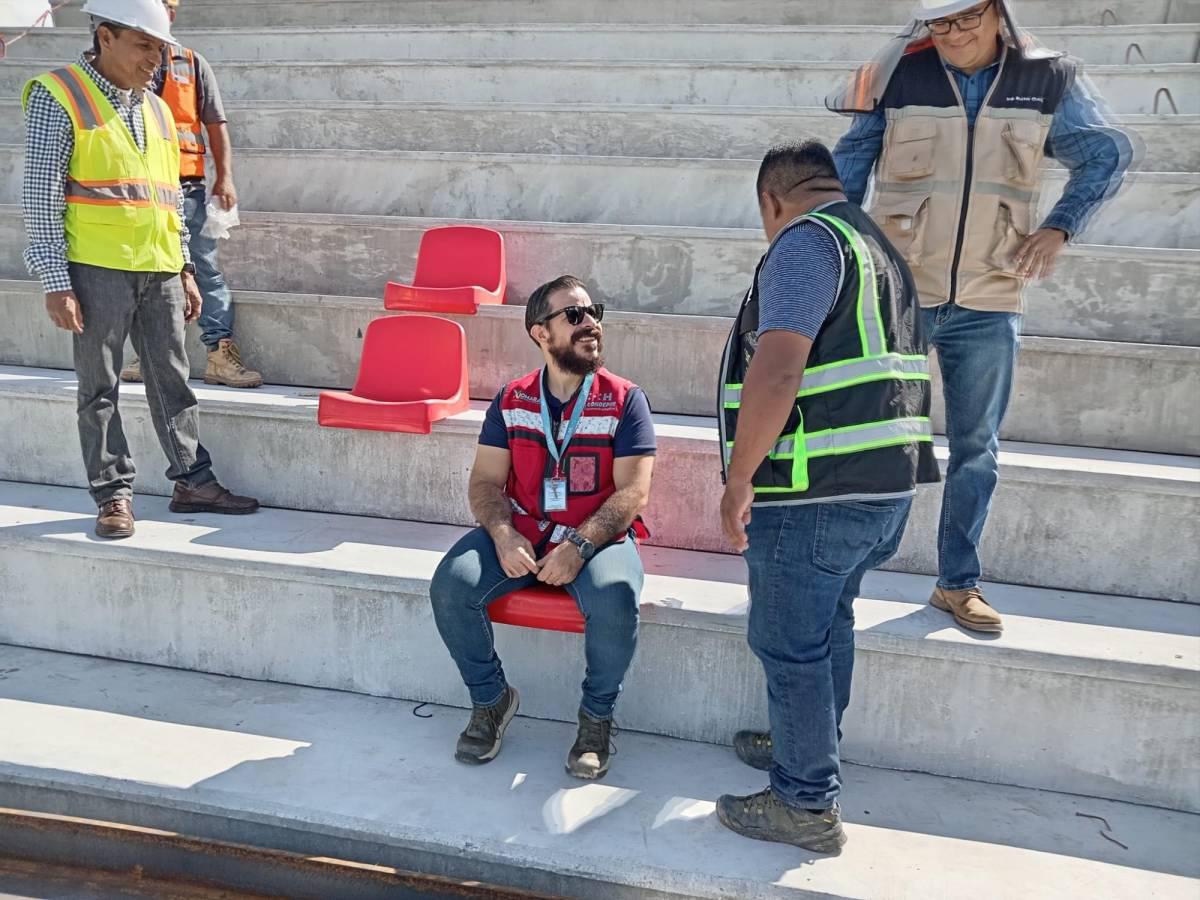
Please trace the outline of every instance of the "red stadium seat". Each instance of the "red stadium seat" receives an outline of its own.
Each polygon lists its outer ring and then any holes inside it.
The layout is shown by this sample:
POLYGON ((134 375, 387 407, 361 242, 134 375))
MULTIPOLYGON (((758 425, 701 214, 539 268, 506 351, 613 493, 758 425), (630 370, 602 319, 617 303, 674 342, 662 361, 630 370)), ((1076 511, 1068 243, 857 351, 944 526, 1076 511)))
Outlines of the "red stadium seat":
POLYGON ((481 304, 502 304, 506 287, 506 268, 503 236, 494 230, 473 226, 450 226, 426 230, 421 239, 413 284, 388 283, 385 293, 385 308, 392 310, 441 313, 475 314, 481 304))
POLYGON ((466 333, 458 323, 438 317, 412 315, 379 318, 371 322, 366 331, 358 376, 352 391, 322 391, 319 396, 318 421, 321 426, 395 432, 428 434, 434 422, 465 411, 469 408, 466 333))
POLYGON ((584 630, 584 619, 574 598, 562 588, 536 585, 509 594, 486 607, 492 622, 517 626, 582 634, 584 630))

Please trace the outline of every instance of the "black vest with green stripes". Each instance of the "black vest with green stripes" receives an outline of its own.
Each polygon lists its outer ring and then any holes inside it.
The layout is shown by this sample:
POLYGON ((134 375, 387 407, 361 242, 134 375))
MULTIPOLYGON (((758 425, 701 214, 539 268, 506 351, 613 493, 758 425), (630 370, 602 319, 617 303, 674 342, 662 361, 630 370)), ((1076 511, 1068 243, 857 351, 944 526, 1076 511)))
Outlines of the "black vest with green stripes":
POLYGON ((758 273, 784 233, 810 221, 828 230, 842 252, 838 295, 812 346, 794 410, 770 455, 761 463, 753 478, 756 505, 887 498, 912 494, 917 483, 939 481, 939 471, 933 455, 930 419, 931 388, 916 290, 907 264, 858 205, 839 201, 793 221, 780 231, 757 267, 753 285, 743 301, 723 355, 719 420, 726 468, 735 444, 742 387, 756 349, 759 318, 758 273))

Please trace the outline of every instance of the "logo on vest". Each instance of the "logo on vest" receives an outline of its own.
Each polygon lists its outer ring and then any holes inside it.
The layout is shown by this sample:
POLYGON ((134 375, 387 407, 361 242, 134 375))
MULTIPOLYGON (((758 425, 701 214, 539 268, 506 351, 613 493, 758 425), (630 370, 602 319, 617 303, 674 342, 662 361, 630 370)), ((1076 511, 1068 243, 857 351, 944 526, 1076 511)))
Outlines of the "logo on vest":
POLYGON ((538 397, 532 396, 520 390, 515 390, 514 395, 515 399, 523 402, 534 403, 540 403, 540 398, 538 397))
POLYGON ((614 396, 612 392, 600 392, 589 398, 586 408, 590 410, 615 410, 617 406, 614 396))
POLYGON ((1023 96, 1009 96, 1005 98, 1005 102, 1010 103, 1035 103, 1040 104, 1045 102, 1045 97, 1023 96))

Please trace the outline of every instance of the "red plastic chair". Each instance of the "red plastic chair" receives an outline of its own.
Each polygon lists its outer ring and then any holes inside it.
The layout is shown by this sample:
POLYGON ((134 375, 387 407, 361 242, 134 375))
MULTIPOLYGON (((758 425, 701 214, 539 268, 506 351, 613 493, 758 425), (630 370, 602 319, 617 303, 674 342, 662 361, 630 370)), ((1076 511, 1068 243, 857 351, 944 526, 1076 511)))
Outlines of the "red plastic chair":
POLYGON ((464 330, 458 323, 437 317, 412 315, 379 318, 372 321, 366 331, 358 376, 351 392, 324 391, 319 394, 318 421, 321 426, 395 432, 429 434, 434 422, 465 411, 469 408, 469 396, 466 339, 464 330))
POLYGON ((503 236, 494 230, 475 226, 449 226, 427 230, 421 238, 413 284, 388 283, 385 293, 385 308, 392 310, 445 313, 475 314, 481 304, 502 304, 506 287, 506 267, 503 236))
POLYGON ((513 592, 489 604, 487 611, 492 622, 517 626, 582 634, 585 629, 584 619, 574 598, 562 588, 536 585, 513 592))

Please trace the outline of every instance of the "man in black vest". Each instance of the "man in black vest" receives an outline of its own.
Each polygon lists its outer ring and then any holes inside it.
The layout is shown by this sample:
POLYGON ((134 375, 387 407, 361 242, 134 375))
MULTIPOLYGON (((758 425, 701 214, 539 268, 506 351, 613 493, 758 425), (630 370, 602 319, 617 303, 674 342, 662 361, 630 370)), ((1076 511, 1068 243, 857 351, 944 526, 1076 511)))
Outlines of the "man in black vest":
POLYGON ((939 480, 931 443, 929 378, 914 284, 903 259, 860 208, 846 200, 829 149, 816 141, 771 150, 761 165, 756 188, 765 231, 771 243, 738 315, 723 358, 720 421, 726 466, 721 513, 724 532, 749 565, 749 644, 765 666, 771 733, 741 732, 734 747, 745 763, 770 771, 770 788, 749 797, 722 796, 716 805, 719 818, 730 829, 753 838, 790 843, 818 852, 836 852, 845 841, 837 799, 841 789, 839 751, 841 716, 849 702, 854 655, 853 603, 865 573, 893 556, 902 538, 917 482, 939 480))

